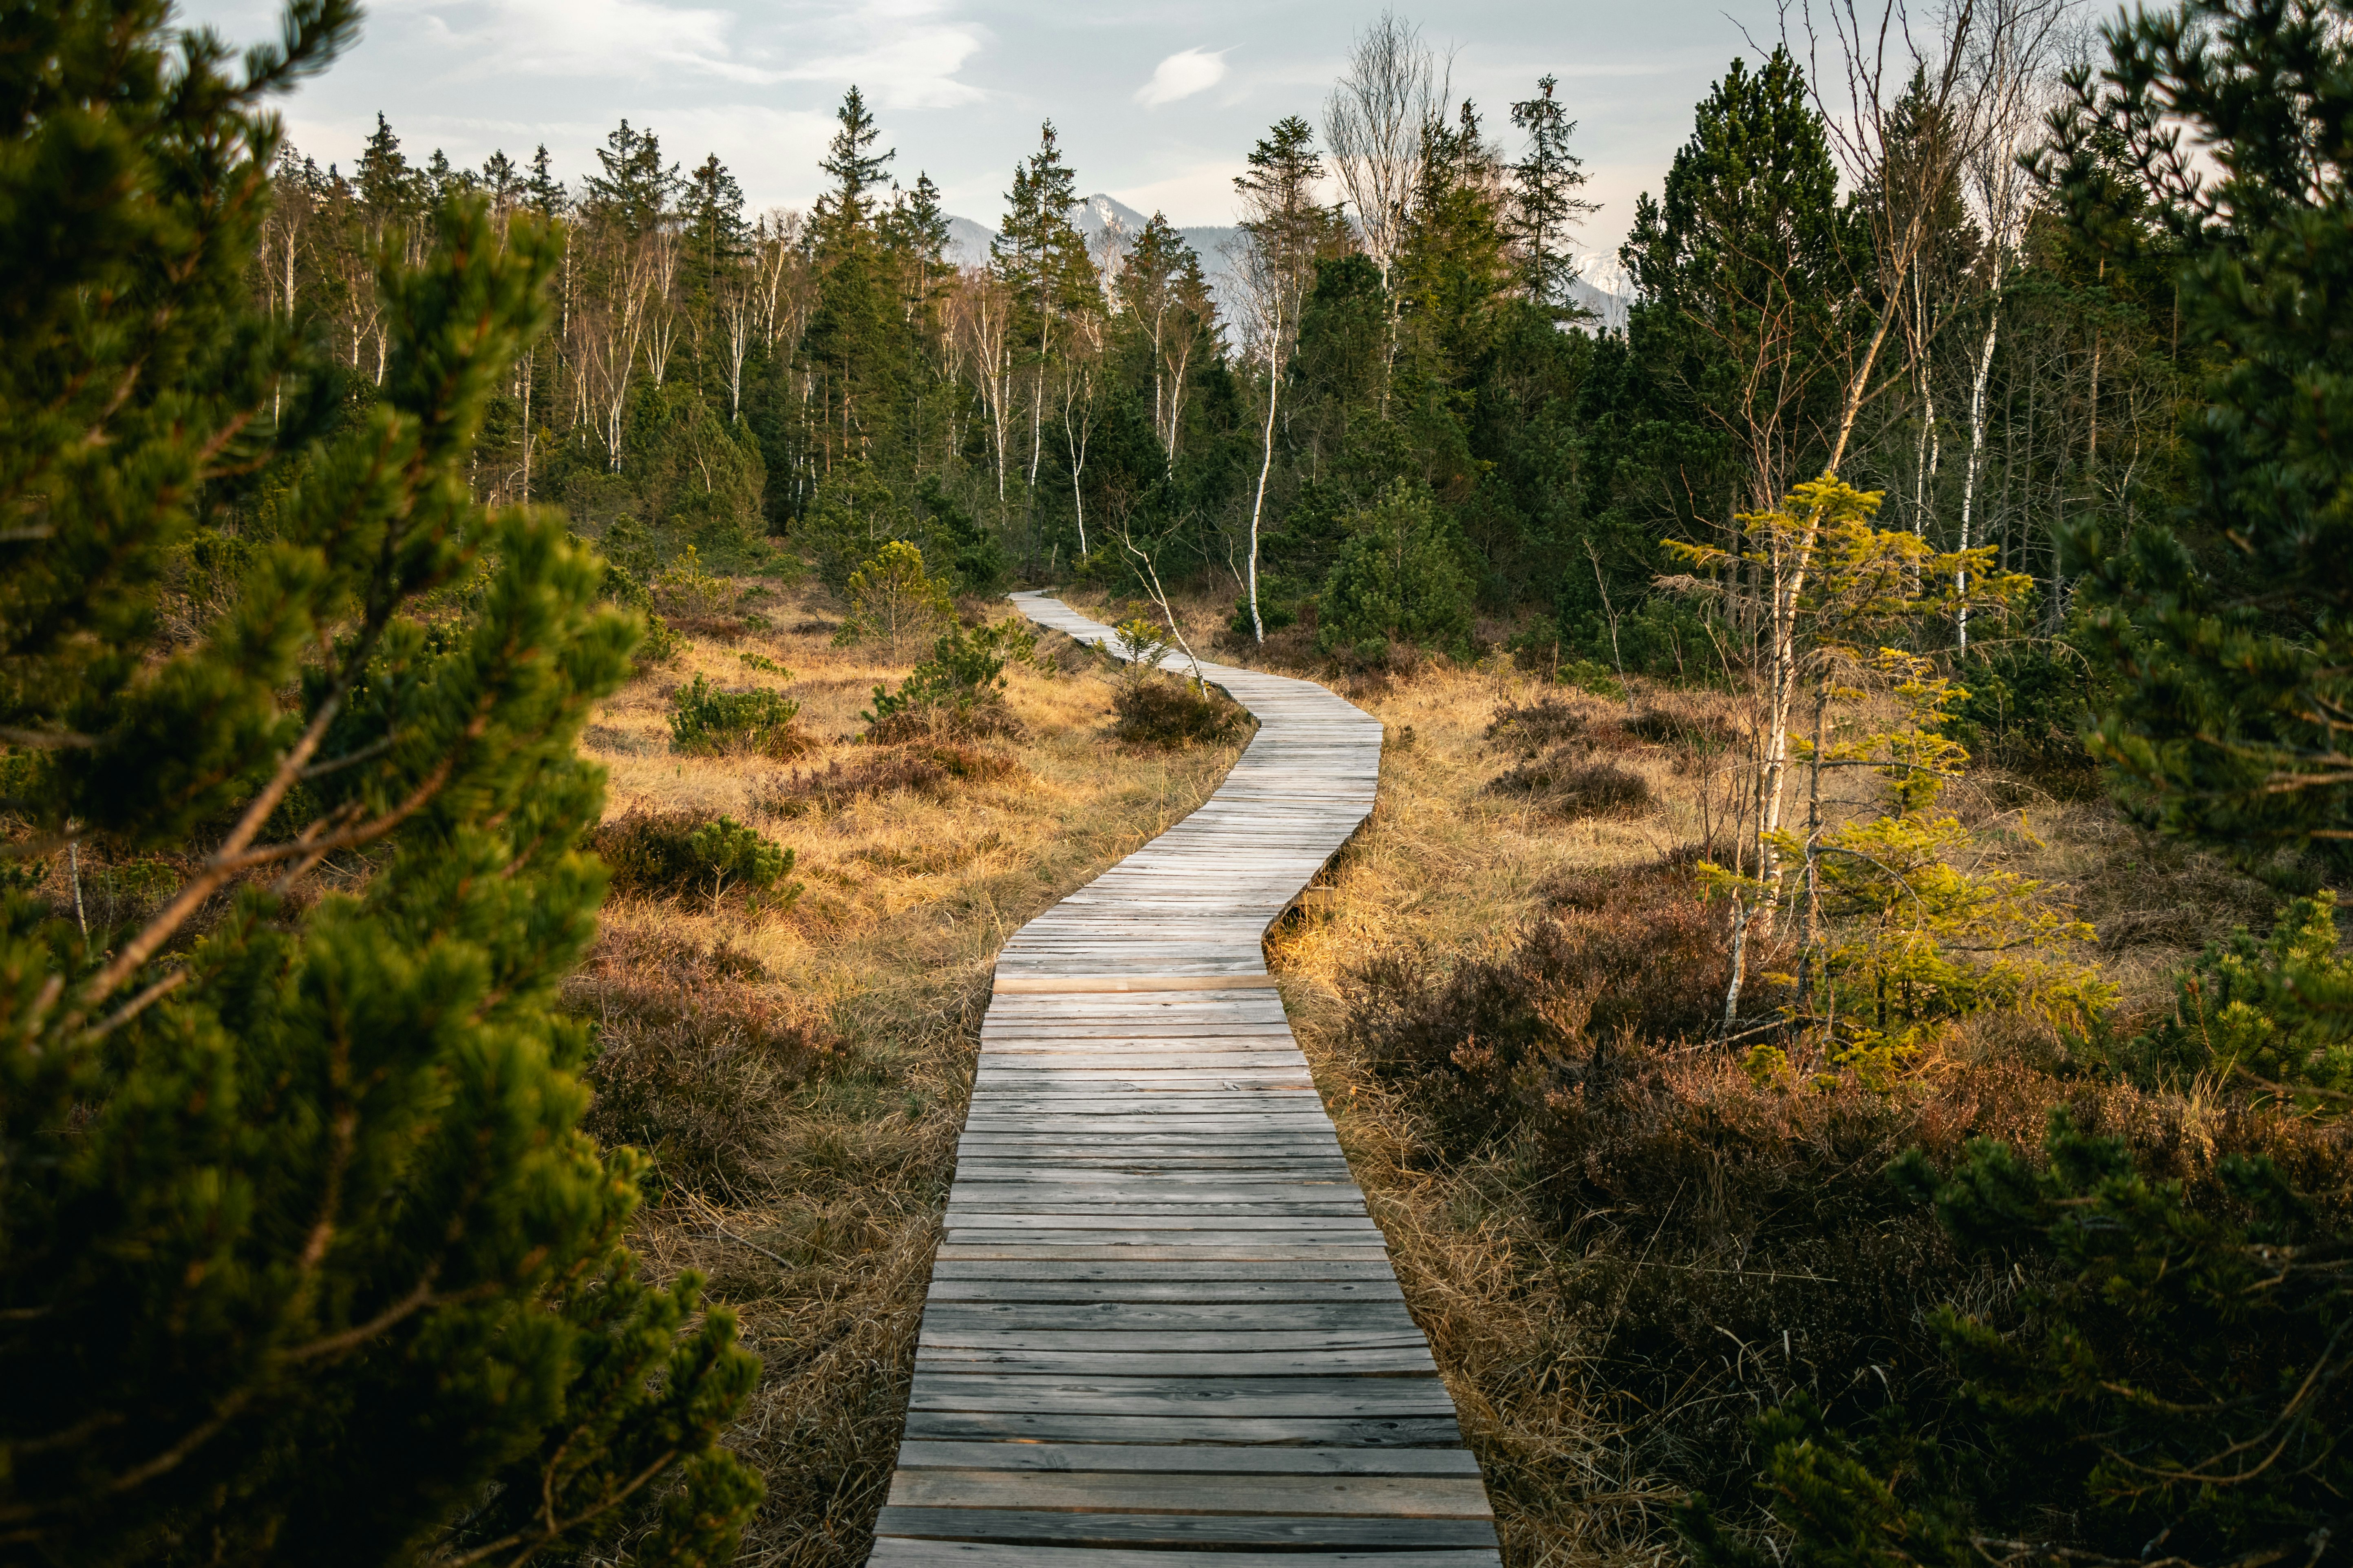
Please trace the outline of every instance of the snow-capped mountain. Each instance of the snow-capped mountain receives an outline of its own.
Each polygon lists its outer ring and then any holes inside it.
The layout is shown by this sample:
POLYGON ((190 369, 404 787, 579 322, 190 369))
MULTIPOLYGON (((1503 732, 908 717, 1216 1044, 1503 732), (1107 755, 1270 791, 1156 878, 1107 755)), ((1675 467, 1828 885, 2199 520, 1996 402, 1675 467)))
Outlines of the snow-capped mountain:
MULTIPOLYGON (((1614 255, 1579 255, 1579 277, 1569 286, 1572 298, 1593 313, 1596 319, 1587 323, 1588 330, 1624 331, 1632 287, 1614 255)), ((1132 238, 1145 228, 1149 217, 1100 191, 1081 200, 1071 220, 1099 261, 1107 239, 1132 238)), ((1203 270, 1213 290, 1221 295, 1232 281, 1233 266, 1228 251, 1240 231, 1233 226, 1191 226, 1177 230, 1198 256, 1203 270)), ((968 218, 951 217, 949 257, 960 266, 975 267, 987 264, 996 231, 968 218)))
MULTIPOLYGON (((1114 234, 1131 238, 1142 231, 1149 217, 1103 192, 1083 197, 1072 214, 1072 223, 1097 256, 1106 237, 1114 234)), ((1232 226, 1194 226, 1178 231, 1199 257, 1204 272, 1213 285, 1219 283, 1232 270, 1225 250, 1238 232, 1232 226)), ((961 266, 983 266, 989 259, 989 247, 997 238, 996 231, 968 218, 950 217, 950 258, 961 266)))

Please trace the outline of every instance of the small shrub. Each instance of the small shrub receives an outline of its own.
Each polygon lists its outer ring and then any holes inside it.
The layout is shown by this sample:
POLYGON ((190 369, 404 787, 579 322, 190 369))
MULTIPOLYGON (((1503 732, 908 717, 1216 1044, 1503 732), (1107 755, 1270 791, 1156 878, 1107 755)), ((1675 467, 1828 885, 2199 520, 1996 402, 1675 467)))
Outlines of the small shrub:
POLYGON ((1487 787, 1491 792, 1526 797, 1554 814, 1570 818, 1606 815, 1632 815, 1650 810, 1654 803, 1648 783, 1641 776, 1609 762, 1578 754, 1573 747, 1558 747, 1543 757, 1516 766, 1493 779, 1487 787))
POLYGON ((1705 755, 1729 749, 1739 738, 1738 733, 1723 715, 1699 709, 1654 707, 1620 720, 1620 726, 1628 736, 1654 744, 1682 747, 1705 755))
POLYGON ((680 630, 732 641, 743 635, 744 622, 740 613, 742 591, 733 581, 708 571, 696 547, 690 544, 670 564, 649 580, 651 603, 666 616, 670 626, 680 630))
POLYGON ((1563 698, 1546 694, 1528 704, 1504 704, 1496 709, 1483 733, 1489 740, 1504 739, 1531 747, 1552 746, 1583 735, 1588 721, 1583 711, 1563 698))
POLYGON ((1625 688, 1610 666, 1588 659, 1580 659, 1561 666, 1556 676, 1556 681, 1614 701, 1625 701, 1625 688))
POLYGON ((1117 719, 1112 733, 1126 743, 1168 747, 1225 741, 1240 734, 1248 723, 1248 714, 1221 692, 1171 674, 1153 674, 1145 679, 1122 683, 1113 696, 1117 719))
POLYGON ((1409 642, 1427 646, 1454 646, 1470 636, 1472 584, 1461 566, 1457 542, 1425 483, 1399 480, 1374 503, 1349 520, 1354 535, 1343 547, 1318 596, 1318 644, 1327 652, 1375 641, 1409 642))
POLYGON ((738 661, 747 667, 776 675, 787 682, 793 679, 793 672, 767 656, 751 652, 744 652, 737 654, 738 661))
MULTIPOLYGON (((756 906, 758 895, 770 890, 793 867, 797 853, 729 817, 722 816, 691 833, 688 851, 698 867, 698 881, 709 881, 713 907, 730 885, 751 894, 756 906)), ((800 890, 797 884, 786 890, 782 902, 788 906, 800 890)))
MULTIPOLYGON (((710 896, 714 903, 731 888, 756 896, 770 891, 793 868, 797 853, 729 818, 703 811, 630 812, 592 830, 586 844, 607 863, 614 893, 649 896, 710 896)), ((801 890, 796 883, 769 903, 771 907, 789 907, 801 890)))
POLYGON ((927 575, 923 552, 912 543, 897 540, 887 543, 847 578, 846 590, 851 611, 834 637, 838 643, 847 644, 871 639, 887 643, 895 661, 909 645, 935 635, 941 624, 953 620, 954 610, 947 585, 927 575))
POLYGON ((932 657, 918 665, 894 694, 880 684, 873 688, 873 707, 860 715, 869 725, 868 738, 890 745, 944 734, 970 739, 987 735, 1019 736, 1022 728, 1003 704, 1007 663, 1033 658, 1036 639, 1025 621, 1012 619, 968 630, 958 626, 934 641, 932 657))
POLYGON ((814 742, 797 726, 798 704, 770 689, 754 689, 738 693, 722 691, 698 673, 692 683, 675 694, 670 722, 673 751, 686 755, 720 755, 732 752, 751 752, 784 760, 798 757, 813 747, 814 742))
POLYGON ((1500 957, 1468 959, 1443 974, 1409 948, 1379 954, 1343 981, 1343 1001, 1350 1029, 1377 1075, 1414 1086, 1417 1099, 1434 1114, 1441 1149, 1461 1155, 1541 1112, 1546 1091, 1584 1080, 1642 1042, 1673 1043, 1704 1035, 1718 1020, 1729 970, 1718 921, 1711 917, 1688 863, 1671 858, 1647 870, 1605 877, 1585 874, 1552 890, 1552 907, 1500 957))
POLYGON ((956 787, 1007 779, 1018 769, 1010 758, 973 747, 951 744, 929 744, 866 755, 846 768, 838 758, 823 770, 794 771, 775 792, 761 799, 759 808, 774 815, 789 818, 839 809, 860 798, 906 790, 943 796, 956 787))

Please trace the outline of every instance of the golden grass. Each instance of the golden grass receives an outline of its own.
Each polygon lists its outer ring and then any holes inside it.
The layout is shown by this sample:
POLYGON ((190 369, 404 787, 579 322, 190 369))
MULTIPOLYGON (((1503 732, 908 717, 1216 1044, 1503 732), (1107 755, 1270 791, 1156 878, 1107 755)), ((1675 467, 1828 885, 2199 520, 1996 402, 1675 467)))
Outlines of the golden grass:
MULTIPOLYGON (((732 903, 616 901, 606 913, 607 952, 723 944, 757 962, 755 991, 843 1044, 829 1067, 798 1084, 751 1065, 724 1080, 733 1093, 772 1096, 770 1121, 743 1178, 665 1180, 643 1212, 635 1242, 658 1276, 693 1266, 712 1278, 712 1298, 733 1307, 767 1373, 730 1442, 766 1478, 769 1498, 744 1540, 742 1563, 811 1568, 862 1563, 898 1440, 917 1325, 995 951, 1018 926, 1184 816, 1216 786, 1239 747, 1139 752, 1109 740, 1111 686, 1092 673, 1013 669, 1007 698, 1027 736, 978 741, 1017 764, 1010 775, 935 794, 898 792, 786 821, 762 816, 758 805, 787 771, 861 755, 854 739, 873 685, 908 673, 865 647, 834 648, 824 631, 775 630, 726 646, 691 642, 675 663, 634 681, 594 715, 585 749, 610 770, 607 813, 696 809, 733 813, 796 849, 802 895, 788 914, 764 916, 732 903), (669 693, 701 673, 731 690, 782 683, 819 747, 790 765, 753 758, 681 758, 668 751, 669 693), (794 672, 789 683, 744 663, 741 652, 766 656, 794 672)), ((839 618, 818 590, 792 590, 761 606, 779 628, 839 618)))

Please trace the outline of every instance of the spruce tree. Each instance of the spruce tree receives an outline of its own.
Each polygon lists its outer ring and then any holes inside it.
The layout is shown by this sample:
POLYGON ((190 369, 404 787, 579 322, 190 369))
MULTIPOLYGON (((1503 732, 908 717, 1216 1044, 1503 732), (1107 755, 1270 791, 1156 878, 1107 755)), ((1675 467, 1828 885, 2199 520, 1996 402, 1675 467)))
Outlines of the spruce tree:
POLYGON ((659 138, 652 131, 635 131, 625 118, 596 152, 601 174, 589 175, 585 182, 587 203, 601 208, 630 237, 645 233, 665 221, 686 184, 676 163, 664 167, 659 138))
POLYGON ((867 194, 886 178, 888 164, 896 156, 895 149, 873 153, 880 132, 859 88, 852 83, 837 111, 838 129, 818 167, 834 180, 834 189, 819 196, 816 206, 816 220, 821 235, 838 244, 845 237, 863 232, 872 221, 874 204, 867 194))
POLYGON ((638 1531, 640 1561, 723 1562, 759 1486, 715 1441, 757 1375, 723 1310, 701 1311, 697 1280, 648 1286, 620 1245, 644 1164, 579 1132, 587 1033, 555 1012, 555 987, 591 938, 604 872, 575 846, 600 812, 602 778, 575 749, 588 706, 621 680, 636 628, 596 599, 603 568, 548 511, 477 505, 466 478, 487 405, 544 316, 556 238, 523 219, 498 244, 479 199, 442 207, 425 264, 385 263, 378 287, 393 341, 382 386, 349 402, 330 362, 255 308, 248 285, 280 135, 264 101, 324 64, 354 26, 348 0, 296 0, 280 42, 230 58, 209 32, 176 35, 164 0, 73 0, 0 14, 0 1554, 58 1563, 520 1562, 638 1531), (171 876, 153 904, 116 927, 78 923, 69 869, 94 854, 142 857, 171 876), (225 602, 173 637, 158 617, 175 564, 203 539, 244 563, 225 602), (259 493, 272 506, 233 527, 216 507, 259 493))
POLYGON ((818 298, 803 344, 803 358, 818 378, 812 432, 819 450, 818 471, 828 477, 844 464, 869 461, 878 442, 892 444, 897 436, 912 356, 882 252, 876 193, 895 151, 873 152, 880 133, 860 91, 853 84, 837 111, 838 129, 819 166, 835 183, 815 204, 813 249, 819 273, 818 298))
MULTIPOLYGON (((1735 510, 1767 512, 1796 484, 1819 473, 1835 417, 1831 359, 1838 311, 1850 301, 1854 235, 1840 204, 1838 170, 1798 65, 1778 48, 1758 70, 1736 58, 1697 111, 1694 133, 1673 160, 1658 200, 1642 195, 1621 257, 1641 300, 1630 320, 1630 343, 1647 372, 1673 388, 1703 442, 1721 442, 1737 465, 1739 495, 1712 519, 1721 528, 1735 510)), ((1661 459, 1688 489, 1690 451, 1669 450, 1661 459)))
POLYGON ((1527 156, 1513 166, 1513 207, 1506 225, 1519 247, 1518 266, 1527 299, 1564 318, 1577 313, 1567 290, 1577 275, 1575 257, 1569 248, 1569 231, 1577 219, 1596 208, 1576 194, 1588 181, 1579 159, 1568 151, 1568 143, 1577 127, 1553 95, 1558 79, 1549 73, 1538 79, 1538 96, 1511 105, 1512 122, 1528 134, 1527 156))

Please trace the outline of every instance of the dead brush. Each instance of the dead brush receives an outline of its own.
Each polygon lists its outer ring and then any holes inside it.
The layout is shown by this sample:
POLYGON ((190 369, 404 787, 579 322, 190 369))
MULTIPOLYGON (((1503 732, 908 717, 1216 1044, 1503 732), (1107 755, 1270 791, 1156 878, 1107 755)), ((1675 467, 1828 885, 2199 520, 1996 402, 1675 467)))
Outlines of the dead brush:
POLYGON ((1561 746, 1536 758, 1523 762, 1493 779, 1486 787, 1491 793, 1525 798, 1550 813, 1566 818, 1635 815, 1652 809, 1655 803, 1648 782, 1641 775, 1585 753, 1574 746, 1561 746))
POLYGON ((821 1022, 756 983, 767 977, 757 960, 722 941, 709 946, 659 926, 607 926, 585 968, 565 983, 565 1009, 596 1025, 598 1049, 587 1074, 597 1093, 585 1125, 603 1142, 633 1144, 651 1151, 663 1181, 726 1186, 753 1181, 773 1145, 774 1122, 792 1093, 843 1058, 842 1043, 821 1022))
POLYGON ((1584 736, 1590 717, 1583 705, 1549 693, 1525 704, 1505 703, 1498 706, 1485 729, 1484 738, 1532 749, 1553 746, 1584 736))
POLYGON ((786 819, 838 810, 860 799, 904 791, 944 797, 957 788, 1013 779, 1020 769, 1011 758, 973 747, 944 743, 910 745, 858 757, 848 768, 837 758, 823 769, 795 770, 756 800, 757 810, 786 819))
POLYGON ((1343 1004, 1364 1060, 1376 1075, 1409 1085, 1433 1118, 1439 1146, 1457 1157, 1514 1131, 1550 1088, 1574 1085, 1604 1072, 1628 1043, 1701 1038, 1717 1022, 1729 970, 1717 926, 1687 864, 1668 859, 1651 868, 1605 878, 1583 875, 1502 953, 1468 958, 1442 971, 1412 948, 1384 949, 1344 978, 1343 1004))
POLYGON ((1249 726, 1249 715, 1223 693, 1209 685, 1197 687, 1185 678, 1161 673, 1145 673, 1119 683, 1113 699, 1117 719, 1112 733, 1124 743, 1166 748, 1221 742, 1239 736, 1249 726))
POLYGON ((866 739, 880 745, 903 745, 926 741, 965 741, 997 738, 1018 742, 1028 737, 1027 728, 1004 703, 993 701, 977 701, 963 705, 944 704, 901 710, 873 720, 866 733, 866 739))

